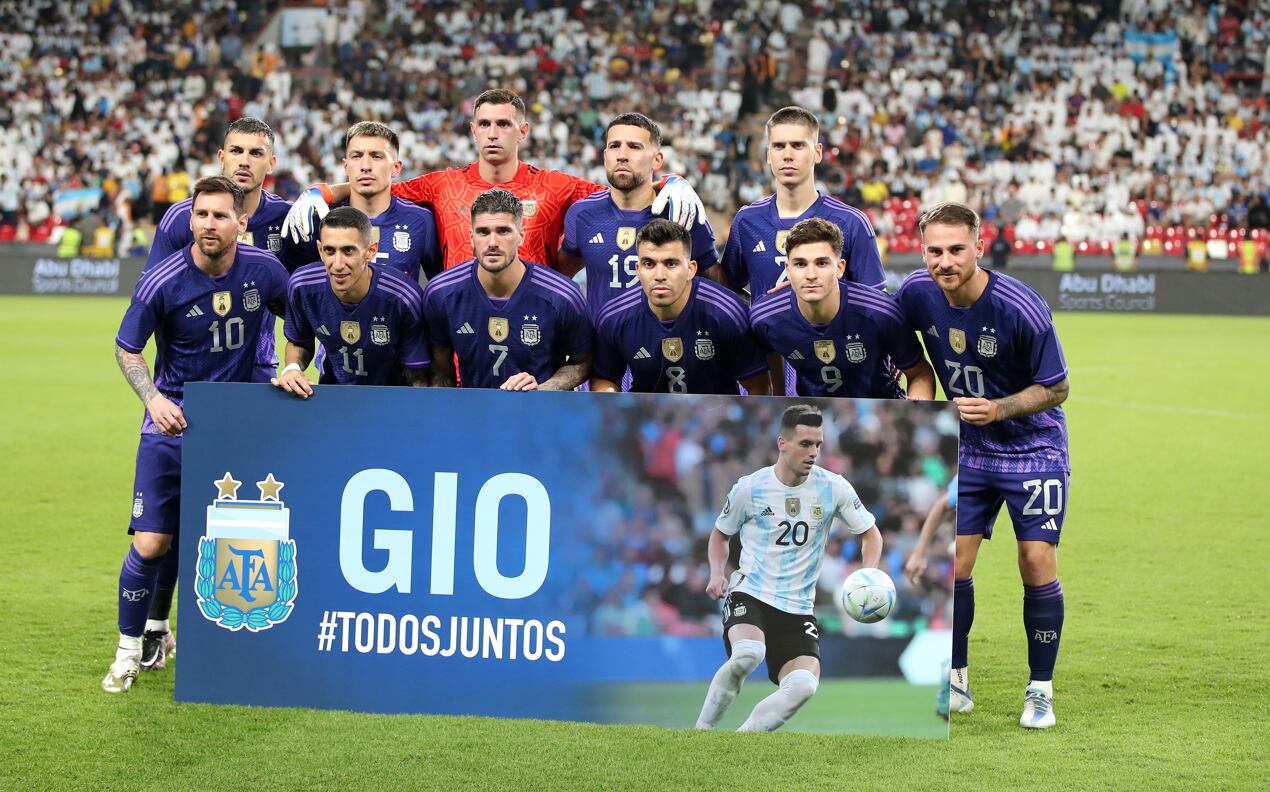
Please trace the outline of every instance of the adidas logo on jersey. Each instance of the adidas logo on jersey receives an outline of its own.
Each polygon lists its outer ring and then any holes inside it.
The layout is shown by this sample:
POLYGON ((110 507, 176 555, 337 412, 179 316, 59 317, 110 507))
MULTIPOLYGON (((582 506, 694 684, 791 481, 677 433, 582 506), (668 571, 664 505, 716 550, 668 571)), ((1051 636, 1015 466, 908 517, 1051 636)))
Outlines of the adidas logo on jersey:
POLYGON ((472 334, 475 332, 470 324, 466 322, 456 330, 456 334, 472 334))
POLYGON ((774 516, 775 514, 774 510, 770 506, 766 506, 760 514, 760 516, 774 516))
POLYGON ((633 357, 637 360, 642 360, 649 359, 652 357, 645 347, 641 347, 638 351, 633 357))
POLYGON ((590 238, 589 243, 594 244, 603 244, 604 241, 602 233, 597 232, 594 236, 590 238))
POLYGON ((758 253, 765 252, 766 248, 765 244, 761 239, 753 249, 753 252, 758 253))
POLYGON ((316 333, 325 336, 330 336, 329 331, 324 324, 317 327, 316 333))
POLYGON ((936 328, 933 324, 925 331, 927 335, 938 338, 938 333, 936 328))
POLYGON ((186 318, 198 317, 203 315, 203 311, 195 304, 186 314, 186 318))
POLYGON ((804 356, 797 350, 795 350, 787 357, 791 360, 803 360, 804 356))
POLYGON ((1058 527, 1055 520, 1052 518, 1047 521, 1041 526, 1041 530, 1054 531, 1058 531, 1058 527))

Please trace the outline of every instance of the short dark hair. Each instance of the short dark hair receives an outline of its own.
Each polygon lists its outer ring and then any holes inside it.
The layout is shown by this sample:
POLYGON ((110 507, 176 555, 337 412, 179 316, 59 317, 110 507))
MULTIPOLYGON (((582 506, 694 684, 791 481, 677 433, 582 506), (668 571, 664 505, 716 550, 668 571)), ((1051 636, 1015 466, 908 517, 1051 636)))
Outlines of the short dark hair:
POLYGON ((243 116, 231 123, 226 130, 226 137, 232 133, 263 135, 267 140, 271 149, 275 144, 275 134, 268 124, 255 117, 243 116))
POLYGON ((812 130, 816 137, 819 138, 820 125, 819 121, 813 113, 799 106, 787 106, 773 113, 765 124, 765 134, 770 134, 772 126, 787 124, 797 124, 805 126, 812 130))
POLYGON ((787 408, 782 415, 780 429, 782 435, 787 435, 800 425, 815 428, 823 426, 823 415, 818 407, 808 404, 797 404, 787 408))
POLYGON ((637 237, 637 245, 645 243, 657 246, 661 246, 677 242, 683 245, 686 257, 691 258, 692 242, 691 235, 684 227, 673 221, 663 218, 656 218, 641 228, 637 237))
POLYGON ((978 238, 980 227, 980 218, 974 210, 964 204, 950 201, 935 204, 922 213, 918 220, 919 233, 923 234, 929 225, 936 224, 963 226, 969 228, 973 237, 978 238))
POLYGON ((200 195, 205 193, 210 194, 222 193, 231 195, 233 199, 233 206, 235 214, 240 215, 245 211, 245 195, 242 189, 232 180, 224 176, 209 176, 198 180, 193 187, 191 205, 191 209, 200 195))
POLYGON ((493 188, 481 194, 471 205, 470 217, 473 222, 478 214, 511 214, 518 224, 523 216, 523 206, 519 198, 509 191, 499 188, 493 188))
POLYGON ((511 90, 499 88, 484 91, 475 98, 473 112, 485 104, 499 105, 506 104, 512 104, 522 120, 527 116, 526 106, 521 97, 511 90))
POLYGON ((604 142, 607 146, 609 131, 615 126, 624 125, 642 128, 649 133, 653 149, 660 148, 662 139, 660 127, 648 117, 640 113, 632 112, 618 115, 607 124, 604 135, 604 142))
POLYGON ((368 246, 371 242, 372 236, 372 225, 367 215, 360 210, 349 206, 343 206, 331 210, 322 221, 322 229, 356 229, 359 234, 359 239, 364 246, 368 246))
POLYGON ((836 255, 842 250, 844 239, 842 232, 838 225, 826 219, 813 217, 800 221, 793 226, 785 240, 785 254, 789 256, 794 248, 802 245, 823 242, 827 242, 836 255))
POLYGON ((363 121, 355 124, 347 130, 344 140, 344 149, 347 150, 349 144, 354 137, 372 137, 385 139, 395 151, 399 151, 399 137, 388 125, 374 121, 363 121))

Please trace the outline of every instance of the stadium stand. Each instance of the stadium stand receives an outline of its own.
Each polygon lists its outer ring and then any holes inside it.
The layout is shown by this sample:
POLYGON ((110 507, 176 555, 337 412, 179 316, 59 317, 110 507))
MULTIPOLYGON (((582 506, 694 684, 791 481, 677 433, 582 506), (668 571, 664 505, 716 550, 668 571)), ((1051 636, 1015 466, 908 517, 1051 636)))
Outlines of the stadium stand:
POLYGON ((0 214, 0 240, 46 240, 60 223, 82 223, 86 243, 103 226, 114 231, 118 249, 145 246, 130 230, 145 226, 208 170, 225 124, 242 114, 263 117, 280 133, 274 191, 291 196, 311 181, 340 178, 338 147, 343 130, 355 119, 382 119, 400 129, 407 174, 474 160, 466 124, 472 96, 491 84, 507 85, 527 98, 533 129, 524 160, 604 181, 598 142, 608 117, 639 109, 667 129, 667 169, 693 175, 723 234, 732 211, 768 192, 761 123, 773 109, 793 101, 815 110, 824 120, 825 161, 818 174, 821 188, 869 211, 890 253, 914 251, 919 207, 938 199, 964 199, 983 213, 990 236, 1002 230, 1017 253, 1045 253, 1062 237, 1081 254, 1107 255, 1124 233, 1140 243, 1142 253, 1183 256, 1189 240, 1203 240, 1212 255, 1233 255, 1242 239, 1265 243, 1270 182, 1269 29, 1265 5, 1248 0, 1212 5, 1186 0, 991 2, 972 15, 959 0, 794 3, 777 0, 710 0, 634 5, 493 0, 480 4, 378 0, 317 4, 215 0, 199 3, 94 2, 5 4, 0 10, 0 214))

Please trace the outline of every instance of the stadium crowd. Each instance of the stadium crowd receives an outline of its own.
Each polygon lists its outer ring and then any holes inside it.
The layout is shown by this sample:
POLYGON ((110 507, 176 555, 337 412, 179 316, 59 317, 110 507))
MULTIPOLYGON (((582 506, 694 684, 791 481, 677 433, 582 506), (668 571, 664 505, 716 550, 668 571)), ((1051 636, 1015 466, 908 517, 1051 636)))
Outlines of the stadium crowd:
MULTIPOLYGON (((631 450, 626 456, 597 455, 597 463, 611 466, 593 471, 599 496, 591 521, 595 556, 572 592, 571 612, 591 614, 589 628, 593 634, 627 636, 698 636, 719 634, 718 604, 703 592, 709 576, 705 545, 728 490, 738 478, 775 461, 775 432, 783 404, 767 400, 728 403, 720 409, 673 408, 658 404, 652 396, 631 394, 609 417, 601 447, 631 450)), ((903 566, 932 504, 955 473, 957 420, 949 411, 913 410, 909 404, 872 400, 818 400, 826 416, 826 442, 818 464, 847 478, 877 520, 885 542, 882 567, 899 586, 899 609, 884 623, 866 626, 842 617, 836 595, 847 575, 859 565, 859 542, 844 530, 829 539, 818 585, 816 612, 824 630, 854 634, 887 634, 948 625, 951 612, 951 536, 933 546, 925 584, 918 590, 903 576, 903 566)))
POLYGON ((281 4, 213 0, 204 3, 92 2, 0 4, 0 239, 45 238, 58 218, 114 229, 119 250, 145 246, 134 233, 187 195, 192 179, 214 172, 214 153, 226 124, 241 115, 264 117, 278 132, 278 165, 270 190, 291 198, 308 182, 338 178, 342 133, 354 120, 381 119, 400 130, 407 174, 474 160, 467 124, 472 96, 496 83, 526 97, 533 130, 524 159, 604 182, 599 143, 606 120, 635 109, 656 119, 666 131, 666 170, 692 174, 703 197, 721 218, 770 191, 762 144, 762 118, 791 100, 815 110, 824 120, 825 160, 817 174, 822 189, 868 211, 895 251, 913 247, 917 209, 937 199, 965 200, 1013 240, 1095 242, 1163 235, 1162 229, 1264 229, 1270 226, 1270 129, 1267 10, 1256 1, 1058 0, 991 2, 973 15, 959 0, 794 3, 777 0, 707 0, 622 4, 492 0, 480 3, 349 0, 330 2, 315 45, 281 49, 270 21, 281 4))

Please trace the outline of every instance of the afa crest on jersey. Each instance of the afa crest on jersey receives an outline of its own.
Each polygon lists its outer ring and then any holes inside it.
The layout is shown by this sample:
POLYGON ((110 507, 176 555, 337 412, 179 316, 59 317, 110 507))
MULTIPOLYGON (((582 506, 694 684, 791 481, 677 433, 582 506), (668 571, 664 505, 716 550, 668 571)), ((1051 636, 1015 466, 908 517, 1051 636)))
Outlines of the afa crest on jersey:
POLYGON ((523 215, 527 218, 531 218, 537 215, 538 207, 538 201, 535 199, 524 199, 522 202, 523 215))
POLYGON ((694 352, 697 359, 701 361, 707 361, 712 359, 715 354, 715 347, 712 339, 708 338, 704 338, 695 340, 694 352))
POLYGON ((361 338, 360 324, 356 321, 342 321, 340 325, 340 336, 347 344, 355 344, 359 342, 361 338))
POLYGON ((139 518, 143 515, 144 511, 143 495, 140 491, 135 494, 132 510, 132 518, 139 518))
POLYGON ((407 252, 411 249, 412 243, 412 238, 407 231, 398 230, 393 233, 392 242, 394 250, 401 253, 407 252))
POLYGON ((495 342, 501 342, 507 338, 509 334, 509 324, 507 319, 502 317, 489 317, 487 329, 490 336, 495 342))
POLYGON ((833 362, 836 357, 836 350, 832 339, 823 339, 814 341, 814 353, 817 359, 826 364, 833 362))
POLYGON ((964 352, 966 348, 966 338, 963 330, 955 328, 949 328, 949 343, 952 349, 959 354, 964 352))
POLYGON ((384 346, 388 344, 390 340, 390 335, 389 328, 383 324, 373 324, 370 329, 370 334, 371 340, 375 345, 384 346))
POLYGON ((985 334, 980 336, 978 340, 977 350, 979 355, 986 358, 994 357, 997 352, 997 340, 994 336, 985 334))
POLYGON ((528 323, 522 325, 520 335, 522 343, 527 346, 534 346, 538 344, 541 339, 540 327, 538 324, 528 323))
POLYGON ((219 316, 226 316, 232 308, 232 297, 230 291, 218 291, 213 294, 213 310, 219 316))
POLYGON ((199 539, 195 583, 198 608, 205 618, 230 631, 246 630, 258 632, 285 621, 291 613, 298 589, 295 541, 289 539, 289 511, 278 497, 284 482, 276 481, 271 473, 257 484, 262 495, 259 500, 237 500, 238 482, 227 472, 220 481, 214 482, 219 495, 206 510, 206 535, 199 539))
POLYGON ((260 295, 257 289, 253 288, 246 291, 243 295, 243 306, 245 311, 253 312, 259 309, 260 305, 260 295))
POLYGON ((282 239, 280 233, 270 233, 267 237, 266 243, 269 251, 275 254, 280 253, 282 239))
POLYGON ((663 357, 670 362, 677 362, 683 357, 684 348, 682 340, 677 337, 663 339, 661 346, 663 357))
POLYGON ((818 521, 822 520, 824 516, 824 508, 820 505, 813 505, 811 511, 811 516, 813 520, 818 521))
POLYGON ((862 342, 849 342, 845 347, 847 358, 850 363, 857 364, 864 362, 867 357, 867 350, 862 342))
POLYGON ((624 226, 617 229, 616 243, 620 250, 629 250, 635 243, 637 235, 637 231, 634 227, 624 226))
POLYGON ((787 230, 782 230, 777 232, 775 240, 775 246, 778 252, 783 255, 786 254, 786 241, 790 232, 787 230))

